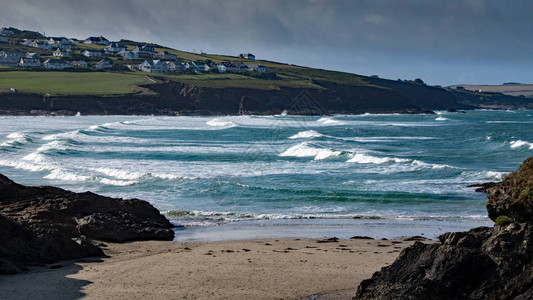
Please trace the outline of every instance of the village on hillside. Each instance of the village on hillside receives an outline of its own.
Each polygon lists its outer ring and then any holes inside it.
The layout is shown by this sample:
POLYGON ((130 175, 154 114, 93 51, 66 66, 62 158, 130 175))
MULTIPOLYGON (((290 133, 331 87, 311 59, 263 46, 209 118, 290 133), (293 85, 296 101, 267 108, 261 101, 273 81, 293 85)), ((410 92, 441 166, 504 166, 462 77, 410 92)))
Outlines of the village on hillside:
POLYGON ((239 61, 226 61, 215 64, 209 59, 204 60, 186 61, 178 59, 177 55, 166 50, 158 50, 151 44, 128 44, 117 42, 111 42, 102 36, 90 37, 84 40, 61 37, 46 37, 38 32, 28 31, 23 31, 13 28, 0 28, 0 67, 7 67, 23 69, 44 69, 53 70, 74 69, 97 70, 123 70, 128 69, 151 73, 199 73, 216 72, 220 73, 233 72, 253 72, 266 73, 266 68, 258 63, 253 63, 255 56, 249 52, 238 55, 239 61), (252 62, 245 65, 243 60, 252 62))

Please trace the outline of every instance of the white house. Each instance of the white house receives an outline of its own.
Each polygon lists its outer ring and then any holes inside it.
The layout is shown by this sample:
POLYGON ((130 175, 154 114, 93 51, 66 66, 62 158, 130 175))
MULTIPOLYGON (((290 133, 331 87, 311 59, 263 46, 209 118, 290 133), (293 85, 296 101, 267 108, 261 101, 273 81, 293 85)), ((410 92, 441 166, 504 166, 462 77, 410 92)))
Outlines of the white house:
POLYGON ((133 52, 137 52, 141 54, 152 54, 156 52, 154 47, 149 45, 138 45, 134 48, 133 52))
POLYGON ((53 52, 53 56, 58 57, 63 57, 70 56, 70 51, 63 50, 58 48, 59 49, 57 49, 53 52))
POLYGON ((52 50, 52 46, 47 42, 49 41, 33 41, 31 45, 33 47, 38 48, 49 51, 52 50))
POLYGON ((40 55, 36 53, 33 53, 29 52, 31 53, 26 53, 25 56, 25 58, 29 58, 38 59, 40 58, 40 55))
POLYGON ((139 58, 139 54, 140 53, 131 51, 123 50, 119 52, 116 54, 124 58, 129 59, 137 59, 139 58))
POLYGON ((171 61, 163 61, 162 63, 165 69, 169 72, 174 72, 179 69, 179 67, 175 62, 171 61))
POLYGON ((239 69, 236 65, 230 62, 223 62, 217 65, 217 69, 219 69, 219 72, 232 71, 238 71, 239 69), (221 71, 222 70, 224 71, 221 71))
POLYGON ((225 73, 227 70, 225 65, 223 64, 218 64, 216 65, 218 72, 223 73, 225 73))
POLYGON ((88 66, 87 62, 83 61, 84 60, 80 60, 78 61, 73 61, 69 64, 73 67, 86 67, 88 66))
POLYGON ((39 67, 41 66, 41 62, 40 59, 36 58, 27 58, 21 57, 18 63, 19 66, 24 67, 39 67))
POLYGON ((202 61, 196 61, 192 62, 192 68, 199 72, 208 72, 210 68, 210 67, 202 61))
POLYGON ((250 53, 242 53, 244 54, 240 54, 239 57, 246 59, 253 60, 255 60, 255 55, 254 55, 250 53))
POLYGON ((112 66, 111 62, 108 62, 110 61, 103 59, 105 60, 102 60, 95 65, 96 68, 99 69, 105 69, 112 68, 112 66))
POLYGON ((90 37, 85 40, 84 43, 87 44, 105 45, 106 46, 110 44, 110 43, 107 39, 100 35, 99 37, 90 37))
POLYGON ((44 67, 48 69, 60 69, 67 68, 70 66, 66 61, 59 59, 47 59, 43 64, 44 67))
POLYGON ((101 57, 102 55, 103 54, 99 51, 93 51, 85 50, 82 52, 82 56, 83 55, 87 57, 101 57))
POLYGON ((139 65, 139 70, 146 72, 155 73, 166 73, 167 71, 160 60, 145 60, 144 62, 139 65))
POLYGON ((121 51, 125 51, 126 50, 126 46, 122 45, 118 43, 111 43, 111 44, 105 47, 104 50, 107 53, 112 54, 117 53, 121 51))
POLYGON ((249 71, 256 71, 261 73, 265 73, 266 72, 266 68, 263 66, 259 64, 251 64, 247 65, 249 71))

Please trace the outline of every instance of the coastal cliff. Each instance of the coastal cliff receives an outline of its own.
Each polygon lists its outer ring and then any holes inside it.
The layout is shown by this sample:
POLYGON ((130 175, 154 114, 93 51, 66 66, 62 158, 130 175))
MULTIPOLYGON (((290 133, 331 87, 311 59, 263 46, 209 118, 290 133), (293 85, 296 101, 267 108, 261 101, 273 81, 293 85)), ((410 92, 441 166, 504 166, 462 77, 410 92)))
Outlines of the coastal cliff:
POLYGON ((245 115, 249 114, 262 115, 278 114, 284 111, 296 115, 359 114, 366 113, 426 113, 433 109, 467 109, 472 107, 458 103, 451 94, 442 89, 405 83, 392 83, 391 87, 375 85, 360 85, 340 84, 323 81, 313 81, 315 88, 293 88, 283 87, 276 89, 264 89, 229 87, 222 88, 202 87, 192 84, 162 79, 161 83, 141 86, 152 91, 155 95, 144 94, 116 96, 80 95, 54 96, 26 93, 0 93, 0 115, 73 115, 79 112, 85 115, 211 115, 245 115))
POLYGON ((473 229, 467 232, 445 233, 439 237, 440 243, 430 245, 418 243, 404 250, 393 264, 374 274, 371 279, 363 280, 354 299, 533 299, 533 158, 529 157, 520 167, 518 171, 509 175, 501 182, 487 189, 488 195, 487 209, 490 217, 495 223, 494 228, 482 227, 473 229))
POLYGON ((135 199, 125 200, 100 196, 89 192, 76 193, 49 186, 29 187, 17 184, 6 177, 0 174, 0 274, 18 273, 27 269, 27 266, 47 264, 62 260, 104 255, 98 244, 92 239, 113 242, 121 242, 143 240, 172 240, 174 236, 171 223, 146 201, 135 199))

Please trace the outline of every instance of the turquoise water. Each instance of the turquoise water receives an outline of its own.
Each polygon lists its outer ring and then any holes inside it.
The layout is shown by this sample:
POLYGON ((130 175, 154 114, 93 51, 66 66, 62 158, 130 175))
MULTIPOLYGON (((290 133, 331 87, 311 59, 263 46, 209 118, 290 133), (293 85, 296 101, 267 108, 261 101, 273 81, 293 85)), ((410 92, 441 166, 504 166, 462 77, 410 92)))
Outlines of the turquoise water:
POLYGON ((347 237, 357 234, 365 234, 377 237, 422 234, 433 237, 447 230, 464 230, 478 225, 492 226, 486 216, 485 195, 466 188, 468 184, 499 180, 507 173, 515 170, 524 159, 533 154, 533 111, 470 111, 464 114, 441 112, 437 115, 372 115, 316 117, 270 116, 185 117, 113 116, 47 117, 0 117, 0 172, 20 183, 35 185, 53 185, 76 191, 90 191, 116 197, 145 199, 167 214, 173 223, 186 226, 177 231, 178 239, 208 240, 255 237, 294 236, 318 237, 332 235, 347 237))

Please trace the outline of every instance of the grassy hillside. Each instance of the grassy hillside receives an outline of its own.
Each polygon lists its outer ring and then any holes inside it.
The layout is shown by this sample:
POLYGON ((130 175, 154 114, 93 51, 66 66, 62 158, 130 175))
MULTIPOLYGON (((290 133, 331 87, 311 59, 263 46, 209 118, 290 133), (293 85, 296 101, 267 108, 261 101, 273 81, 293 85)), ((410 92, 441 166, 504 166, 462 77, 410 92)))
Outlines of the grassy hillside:
POLYGON ((25 92, 48 93, 52 95, 77 94, 98 95, 110 95, 129 94, 141 91, 136 85, 147 82, 143 75, 138 73, 134 74, 125 74, 106 72, 64 72, 10 71, 8 72, 0 72, 0 89, 4 89, 15 88, 20 91, 25 92))

